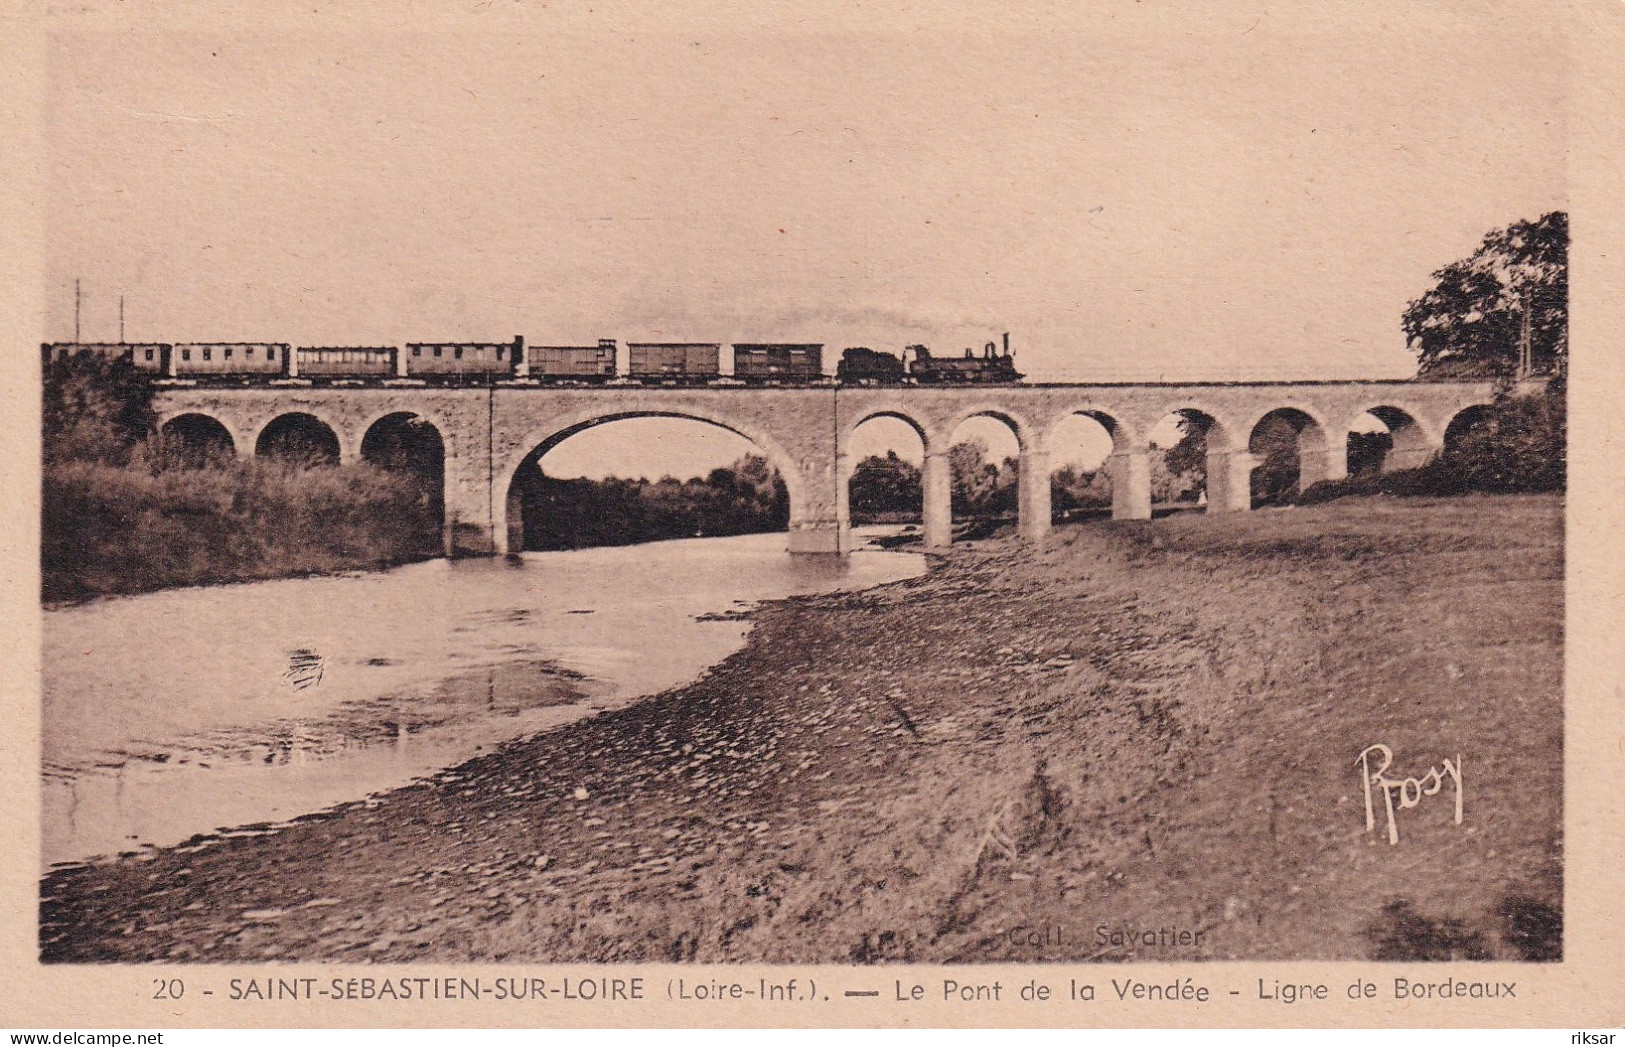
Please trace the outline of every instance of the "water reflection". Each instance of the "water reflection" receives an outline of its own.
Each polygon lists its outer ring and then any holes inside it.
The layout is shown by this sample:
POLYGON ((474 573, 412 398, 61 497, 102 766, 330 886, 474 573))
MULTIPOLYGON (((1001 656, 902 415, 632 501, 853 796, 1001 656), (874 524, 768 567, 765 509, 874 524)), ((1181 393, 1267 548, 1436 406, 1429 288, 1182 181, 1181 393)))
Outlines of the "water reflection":
POLYGON ((799 593, 863 587, 918 574, 925 567, 920 556, 866 551, 848 559, 788 557, 779 534, 522 556, 508 561, 439 561, 373 574, 180 590, 50 611, 44 618, 44 863, 172 844, 227 825, 254 831, 410 780, 491 747, 690 680, 741 645, 754 602, 799 593))

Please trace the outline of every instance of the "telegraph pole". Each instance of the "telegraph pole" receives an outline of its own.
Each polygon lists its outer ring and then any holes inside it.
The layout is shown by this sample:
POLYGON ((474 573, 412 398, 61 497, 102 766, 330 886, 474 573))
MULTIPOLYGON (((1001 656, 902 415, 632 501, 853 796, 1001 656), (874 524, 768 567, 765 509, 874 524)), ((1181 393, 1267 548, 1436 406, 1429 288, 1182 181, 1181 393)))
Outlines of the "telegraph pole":
POLYGON ((75 333, 74 340, 77 345, 81 340, 81 309, 82 303, 81 282, 79 278, 75 279, 75 333))
POLYGON ((1532 372, 1532 334, 1530 293, 1526 291, 1521 297, 1522 303, 1522 313, 1519 338, 1519 357, 1518 374, 1519 380, 1527 380, 1532 372))
POLYGON ((121 345, 125 344, 125 299, 122 293, 119 300, 119 342, 121 345))

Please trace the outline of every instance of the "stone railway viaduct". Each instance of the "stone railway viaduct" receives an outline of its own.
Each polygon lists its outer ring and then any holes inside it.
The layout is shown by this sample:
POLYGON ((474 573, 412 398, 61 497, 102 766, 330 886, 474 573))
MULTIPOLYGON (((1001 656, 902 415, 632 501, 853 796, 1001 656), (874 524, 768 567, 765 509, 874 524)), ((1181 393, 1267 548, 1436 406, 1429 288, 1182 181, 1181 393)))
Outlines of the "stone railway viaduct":
POLYGON ((1093 417, 1112 435, 1113 518, 1148 519, 1152 512, 1149 432, 1174 411, 1206 426, 1209 513, 1251 509, 1250 478, 1260 459, 1248 450, 1254 431, 1269 417, 1283 417, 1297 428, 1301 485, 1347 474, 1347 435, 1365 413, 1380 417, 1394 437, 1384 470, 1420 465, 1442 449, 1453 424, 1490 404, 1495 391, 1489 382, 1371 382, 1043 385, 940 387, 673 388, 649 387, 166 387, 156 397, 160 426, 208 424, 189 415, 213 420, 229 434, 238 455, 254 455, 271 423, 301 415, 331 431, 343 462, 358 458, 369 430, 387 419, 411 416, 433 425, 443 440, 447 553, 497 554, 520 551, 522 531, 516 474, 556 445, 589 427, 634 417, 672 417, 710 423, 746 437, 779 469, 790 499, 789 547, 791 552, 838 553, 850 550, 847 480, 856 464, 848 450, 858 426, 875 417, 899 418, 923 440, 924 536, 927 547, 945 547, 951 540, 949 446, 957 426, 973 417, 992 417, 1010 427, 1020 451, 1019 526, 1024 537, 1039 541, 1050 527, 1050 451, 1058 426, 1072 414, 1093 417))

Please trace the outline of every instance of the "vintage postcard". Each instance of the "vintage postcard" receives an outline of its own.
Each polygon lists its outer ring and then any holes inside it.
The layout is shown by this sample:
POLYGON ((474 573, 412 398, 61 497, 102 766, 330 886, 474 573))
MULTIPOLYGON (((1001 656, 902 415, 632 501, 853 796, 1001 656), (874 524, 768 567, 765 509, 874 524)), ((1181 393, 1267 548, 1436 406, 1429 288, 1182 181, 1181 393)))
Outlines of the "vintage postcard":
POLYGON ((8 207, 5 834, 0 1023, 12 1028, 370 1026, 1544 1026, 1596 1031, 1625 1025, 1619 676, 1621 311, 1619 144, 1625 14, 1602 3, 1030 6, 367 4, 358 9, 90 2, 7 4, 8 207))

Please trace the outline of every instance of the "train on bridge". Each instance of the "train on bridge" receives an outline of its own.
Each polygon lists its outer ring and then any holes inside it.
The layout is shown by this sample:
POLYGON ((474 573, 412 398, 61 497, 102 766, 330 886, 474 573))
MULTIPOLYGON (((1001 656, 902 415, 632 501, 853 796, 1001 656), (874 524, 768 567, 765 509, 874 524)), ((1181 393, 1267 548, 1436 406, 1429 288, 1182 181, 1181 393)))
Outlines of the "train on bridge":
POLYGON ((349 385, 747 386, 859 385, 864 386, 1010 384, 1020 381, 1006 332, 1002 346, 988 341, 979 355, 967 348, 961 356, 934 356, 925 345, 909 345, 900 355, 861 346, 845 349, 833 375, 825 373, 822 343, 732 343, 732 370, 722 370, 722 343, 628 342, 624 372, 618 341, 604 338, 589 346, 527 345, 522 335, 509 342, 407 343, 403 346, 303 346, 266 342, 165 343, 45 343, 42 348, 44 363, 87 356, 124 361, 160 382, 175 385, 349 385))

